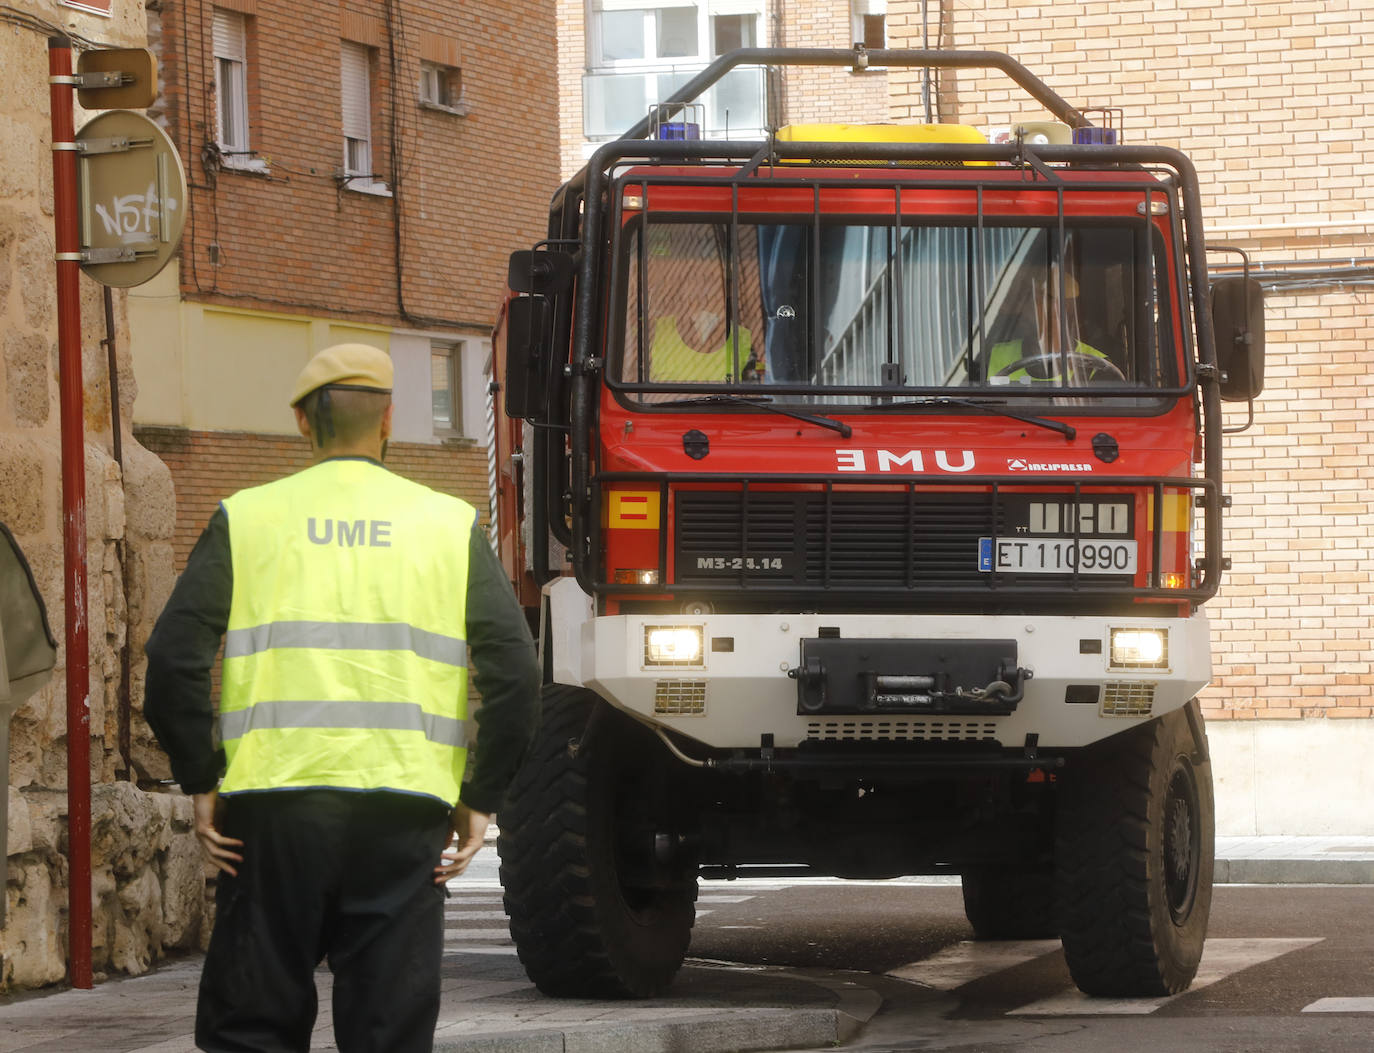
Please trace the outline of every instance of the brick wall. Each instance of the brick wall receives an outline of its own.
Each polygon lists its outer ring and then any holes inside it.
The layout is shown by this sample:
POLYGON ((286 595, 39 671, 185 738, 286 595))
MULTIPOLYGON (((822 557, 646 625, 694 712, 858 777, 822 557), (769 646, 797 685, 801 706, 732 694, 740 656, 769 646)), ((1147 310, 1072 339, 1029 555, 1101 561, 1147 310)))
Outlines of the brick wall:
MULTIPOLYGON (((181 428, 136 427, 136 438, 170 467, 176 491, 176 522, 173 544, 177 572, 183 569, 193 545, 221 500, 241 489, 275 480, 309 465, 309 449, 303 438, 241 432, 193 431, 181 428)), ((488 505, 486 449, 472 440, 457 440, 440 445, 393 443, 388 447, 387 466, 402 476, 470 502, 486 521, 488 505)))
MULTIPOLYGON (((888 119, 888 72, 877 69, 856 73, 848 69, 816 67, 806 68, 784 67, 782 71, 782 123, 881 123, 888 119)), ((776 38, 779 47, 847 49, 854 44, 850 0, 802 0, 783 5, 784 16, 776 38)))
POLYGON ((163 4, 156 27, 165 93, 157 106, 185 160, 192 188, 181 262, 182 293, 192 299, 390 324, 486 330, 504 293, 505 257, 543 235, 548 197, 557 184, 558 146, 553 0, 498 0, 476 4, 444 0, 365 1, 343 5, 327 0, 274 4, 249 0, 224 0, 220 6, 247 15, 250 144, 269 174, 249 173, 205 162, 204 153, 217 134, 210 5, 163 4), (336 178, 343 164, 339 45, 344 37, 372 49, 373 170, 394 192, 390 198, 342 188, 336 178), (420 106, 418 99, 420 61, 427 54, 460 62, 464 116, 420 106))
POLYGON ((558 59, 559 127, 562 177, 567 179, 584 165, 582 150, 583 136, 583 99, 582 78, 588 66, 586 11, 586 0, 557 0, 556 30, 559 43, 558 59))
MULTIPOLYGON (((1076 106, 1123 106, 1126 141, 1178 146, 1191 156, 1202 177, 1208 243, 1237 245, 1271 268, 1311 259, 1356 264, 1374 281, 1374 222, 1366 192, 1374 154, 1374 19, 1374 0, 1291 0, 1279 4, 1226 0, 1100 0, 1072 3, 1031 0, 942 0, 939 5, 944 47, 1008 51, 1076 106)), ((1215 684, 1203 697, 1210 718, 1369 717, 1374 675, 1374 586, 1371 582, 1368 478, 1374 419, 1361 392, 1374 370, 1374 293, 1370 284, 1277 287, 1267 296, 1268 388, 1256 406, 1257 426, 1228 440, 1226 490, 1234 497, 1225 535, 1234 567, 1209 610, 1214 622, 1215 684)), ((942 119, 991 127, 1042 112, 1002 78, 964 72, 939 78, 942 119)), ((919 46, 921 5, 917 0, 890 0, 888 21, 894 47, 919 46)), ((892 111, 897 118, 919 120, 919 72, 892 72, 892 111)), ((1227 410, 1231 424, 1245 421, 1242 407, 1227 410)))

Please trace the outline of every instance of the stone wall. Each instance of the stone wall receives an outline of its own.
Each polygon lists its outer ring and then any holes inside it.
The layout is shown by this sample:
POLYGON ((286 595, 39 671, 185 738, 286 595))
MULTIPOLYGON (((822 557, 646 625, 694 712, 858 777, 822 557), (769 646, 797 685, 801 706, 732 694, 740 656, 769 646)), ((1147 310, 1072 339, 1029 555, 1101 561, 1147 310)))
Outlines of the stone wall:
MULTIPOLYGON (((102 288, 84 278, 81 289, 88 564, 89 684, 93 846, 94 967, 99 971, 141 972, 168 947, 197 945, 203 930, 204 883, 185 799, 140 790, 135 782, 166 774, 136 709, 142 694, 142 645, 172 585, 175 500, 169 471, 132 434, 130 424, 135 388, 122 292, 114 296, 116 362, 123 467, 115 463, 102 288), (132 660, 126 683, 120 655, 127 648, 132 660)), ((30 3, 1 12, 0 163, 0 520, 10 527, 31 565, 55 634, 62 643, 64 612, 60 437, 47 37, 54 29, 75 33, 82 42, 134 47, 144 41, 142 3, 117 0, 108 19, 48 3, 30 3)), ((14 714, 10 727, 6 925, 0 931, 0 990, 61 982, 67 964, 66 657, 63 646, 51 681, 14 714)), ((77 111, 78 127, 91 115, 77 111)))

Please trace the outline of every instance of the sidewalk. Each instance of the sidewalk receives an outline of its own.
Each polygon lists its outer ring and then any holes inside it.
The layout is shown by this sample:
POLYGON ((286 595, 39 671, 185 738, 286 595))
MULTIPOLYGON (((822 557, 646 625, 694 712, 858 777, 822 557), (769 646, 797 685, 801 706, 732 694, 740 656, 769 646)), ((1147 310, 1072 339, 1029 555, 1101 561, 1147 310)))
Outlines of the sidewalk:
MULTIPOLYGON (((882 1000, 854 974, 741 966, 692 960, 683 969, 668 999, 627 1002, 552 1000, 539 995, 526 978, 512 948, 493 946, 450 952, 445 959, 443 998, 435 1049, 439 1053, 739 1053, 743 1051, 822 1048, 849 1040, 879 1008, 882 1000)), ((191 1027, 201 959, 197 956, 164 964, 143 977, 103 981, 92 991, 37 992, 0 999, 0 1053, 190 1053, 194 1048, 191 1027)), ((1231 837, 1217 839, 1216 883, 1374 883, 1374 838, 1231 837)), ((328 971, 318 974, 321 1010, 313 1049, 333 1051, 328 971)))
POLYGON ((1216 861, 1214 883, 1222 884, 1374 884, 1374 837, 1294 837, 1266 836, 1262 837, 1217 837, 1216 842, 1216 861))

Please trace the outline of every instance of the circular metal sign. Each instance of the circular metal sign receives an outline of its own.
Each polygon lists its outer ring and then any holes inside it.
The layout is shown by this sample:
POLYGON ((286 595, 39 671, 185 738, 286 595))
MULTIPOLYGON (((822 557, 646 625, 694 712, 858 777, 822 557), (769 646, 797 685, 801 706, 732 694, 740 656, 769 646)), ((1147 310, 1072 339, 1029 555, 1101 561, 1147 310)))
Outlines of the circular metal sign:
POLYGON ((143 114, 125 110, 111 110, 94 117, 77 134, 82 261, 83 272, 104 285, 124 288, 137 286, 153 278, 176 252, 185 222, 187 189, 184 169, 174 145, 164 131, 143 114))

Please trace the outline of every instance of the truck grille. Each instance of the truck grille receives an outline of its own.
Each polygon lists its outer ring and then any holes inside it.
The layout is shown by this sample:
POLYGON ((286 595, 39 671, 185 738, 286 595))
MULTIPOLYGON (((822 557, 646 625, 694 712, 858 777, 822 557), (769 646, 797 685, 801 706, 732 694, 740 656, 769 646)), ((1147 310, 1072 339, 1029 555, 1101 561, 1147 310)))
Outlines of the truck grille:
POLYGON ((997 723, 983 720, 947 720, 856 719, 852 720, 814 721, 807 723, 807 741, 870 741, 885 742, 934 741, 996 741, 997 723))
POLYGON ((844 492, 676 491, 676 580, 683 583, 774 584, 821 587, 906 587, 987 582, 989 575, 978 571, 979 538, 1007 533, 1005 516, 988 493, 844 492))

